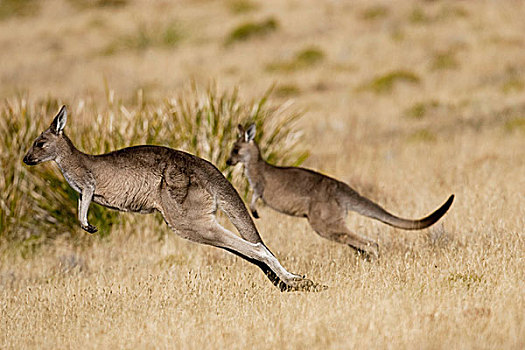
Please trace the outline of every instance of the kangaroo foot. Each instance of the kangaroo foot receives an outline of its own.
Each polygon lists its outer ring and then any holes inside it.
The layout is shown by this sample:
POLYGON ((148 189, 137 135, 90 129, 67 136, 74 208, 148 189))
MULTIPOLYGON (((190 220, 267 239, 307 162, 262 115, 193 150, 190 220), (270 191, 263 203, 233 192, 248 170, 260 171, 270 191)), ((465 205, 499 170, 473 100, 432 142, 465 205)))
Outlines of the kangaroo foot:
POLYGON ((88 225, 81 225, 81 228, 87 232, 91 234, 92 234, 98 231, 98 229, 94 226, 90 224, 86 224, 88 225))
POLYGON ((355 249, 356 252, 359 256, 367 261, 373 261, 379 259, 380 256, 379 251, 379 247, 377 243, 371 243, 373 244, 369 244, 366 248, 358 248, 351 246, 351 247, 355 249))
POLYGON ((320 292, 324 290, 328 289, 328 286, 322 285, 314 282, 304 277, 297 276, 288 281, 285 289, 281 288, 282 291, 292 292, 295 291, 316 292, 320 292))

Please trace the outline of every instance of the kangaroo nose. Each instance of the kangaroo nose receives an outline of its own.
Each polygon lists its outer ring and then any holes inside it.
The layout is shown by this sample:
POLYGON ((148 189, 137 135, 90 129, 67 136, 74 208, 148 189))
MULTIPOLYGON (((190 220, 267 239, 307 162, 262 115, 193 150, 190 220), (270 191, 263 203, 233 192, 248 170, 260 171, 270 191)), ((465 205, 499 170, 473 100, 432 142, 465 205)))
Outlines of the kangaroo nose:
POLYGON ((228 160, 227 158, 226 164, 229 166, 231 166, 233 163, 230 157, 228 160))
POLYGON ((34 162, 30 160, 28 155, 27 155, 23 158, 23 162, 27 165, 34 165, 34 162))

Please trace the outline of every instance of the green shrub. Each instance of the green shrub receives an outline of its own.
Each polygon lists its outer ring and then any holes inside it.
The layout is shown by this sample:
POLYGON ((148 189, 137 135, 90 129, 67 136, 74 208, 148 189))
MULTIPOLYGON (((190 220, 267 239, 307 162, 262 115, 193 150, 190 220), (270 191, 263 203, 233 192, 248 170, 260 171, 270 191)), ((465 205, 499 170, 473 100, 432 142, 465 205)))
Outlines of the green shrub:
POLYGON ((324 53, 319 49, 315 47, 311 47, 311 48, 304 49, 297 53, 296 58, 296 62, 300 65, 312 65, 317 63, 323 60, 324 58, 324 53))
POLYGON ((252 38, 257 37, 262 37, 267 35, 277 30, 278 26, 278 22, 273 18, 269 18, 265 20, 260 22, 247 22, 240 25, 230 32, 226 41, 226 45, 231 44, 235 42, 241 41, 245 41, 252 38))
POLYGON ((431 17, 426 14, 422 8, 418 7, 416 7, 410 13, 408 18, 411 23, 418 24, 424 24, 428 23, 432 21, 431 17))
POLYGON ((288 72, 292 71, 306 68, 317 65, 319 63, 324 60, 325 56, 324 52, 320 49, 316 47, 308 47, 297 52, 292 60, 281 62, 275 62, 271 63, 266 66, 266 70, 271 72, 276 71, 288 72))
MULTIPOLYGON (((226 162, 233 142, 236 138, 237 124, 255 122, 258 127, 262 153, 273 163, 299 165, 309 155, 303 150, 299 149, 300 133, 293 129, 294 122, 302 115, 284 108, 274 108, 268 105, 269 92, 255 101, 244 101, 239 98, 237 89, 220 93, 215 87, 204 91, 193 86, 174 97, 155 102, 146 102, 140 97, 135 104, 125 105, 109 91, 107 103, 103 104, 79 102, 70 106, 70 117, 65 131, 79 149, 87 153, 98 154, 133 145, 146 144, 162 145, 187 151, 213 162, 245 195, 248 188, 239 168, 226 168, 226 162)), ((0 164, 4 174, 0 179, 0 243, 11 242, 26 247, 32 247, 56 236, 78 237, 83 234, 77 221, 77 204, 78 194, 68 185, 55 165, 50 162, 32 167, 24 166, 22 158, 36 136, 48 127, 59 106, 58 101, 51 99, 34 102, 24 97, 0 101, 0 164)), ((99 230, 99 235, 107 235, 114 229, 133 221, 137 216, 122 214, 92 203, 89 213, 89 219, 99 230)))
POLYGON ((173 21, 165 25, 151 28, 143 24, 137 27, 136 31, 134 33, 120 36, 109 44, 102 52, 105 55, 111 55, 123 51, 143 51, 153 47, 158 47, 171 48, 177 46, 184 38, 184 34, 178 22, 173 21))
POLYGON ((362 12, 361 17, 362 19, 367 20, 373 20, 380 19, 386 17, 389 13, 389 9, 386 7, 381 5, 377 5, 366 9, 362 12))
POLYGON ((178 23, 176 22, 171 22, 162 30, 161 35, 161 42, 163 46, 168 47, 172 47, 177 45, 183 38, 183 34, 178 23))
POLYGON ((433 111, 439 108, 441 105, 438 101, 432 100, 431 101, 421 102, 417 103, 413 105, 405 111, 405 116, 406 116, 413 119, 423 119, 428 113, 433 111))
POLYGON ((450 52, 446 52, 438 53, 434 56, 431 67, 434 70, 438 70, 453 69, 458 67, 459 66, 459 62, 456 58, 454 53, 449 51, 450 52))
POLYGON ((408 15, 408 21, 414 24, 420 25, 431 24, 448 20, 452 20, 460 18, 464 18, 468 17, 469 13, 460 5, 448 3, 443 3, 439 11, 425 11, 428 9, 423 8, 418 5, 412 9, 412 10, 408 15))
POLYGON ((241 174, 226 166, 226 161, 229 156, 232 143, 237 138, 237 124, 256 123, 258 131, 257 135, 263 156, 269 161, 276 164, 300 165, 307 157, 309 153, 299 150, 300 133, 293 129, 296 120, 300 118, 302 114, 295 112, 290 112, 282 108, 274 108, 267 105, 271 90, 259 99, 249 102, 243 102, 239 99, 237 90, 219 94, 215 88, 210 88, 202 94, 195 86, 182 93, 175 99, 166 100, 162 111, 171 122, 163 124, 163 128, 167 127, 171 129, 166 133, 169 141, 173 142, 170 146, 182 149, 212 162, 231 180, 242 193, 246 193, 247 185, 241 174))
POLYGON ((230 0, 227 4, 229 8, 230 11, 235 14, 242 14, 250 12, 255 10, 259 8, 258 4, 250 0, 230 0))
POLYGON ((416 84, 420 82, 420 78, 416 74, 409 71, 403 70, 397 70, 375 78, 368 84, 363 88, 371 90, 377 93, 382 93, 389 92, 393 89, 396 84, 401 83, 407 83, 416 84))

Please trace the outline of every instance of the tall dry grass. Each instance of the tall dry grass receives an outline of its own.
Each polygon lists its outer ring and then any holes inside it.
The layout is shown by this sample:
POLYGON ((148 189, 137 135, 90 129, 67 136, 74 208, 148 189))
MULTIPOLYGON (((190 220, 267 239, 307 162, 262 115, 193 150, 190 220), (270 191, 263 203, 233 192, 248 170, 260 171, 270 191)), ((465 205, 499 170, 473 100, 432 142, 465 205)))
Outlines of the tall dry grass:
MULTIPOLYGON (((104 122, 91 134, 109 141, 108 149, 129 145, 130 140, 113 138, 106 122, 112 114, 117 126, 128 113, 141 109, 139 101, 165 111, 165 98, 177 96, 190 78, 202 84, 216 78, 225 87, 242 86, 238 95, 260 99, 267 87, 276 82, 276 103, 291 97, 307 112, 294 129, 305 132, 302 144, 312 151, 305 165, 343 180, 396 214, 412 218, 423 216, 455 192, 456 200, 445 218, 426 231, 405 232, 350 213, 348 228, 378 240, 382 258, 372 263, 358 259, 349 248, 319 238, 303 219, 286 217, 261 206, 256 223, 264 240, 286 268, 329 286, 327 292, 312 294, 278 292, 255 267, 225 252, 183 241, 151 216, 119 214, 101 208, 102 215, 117 215, 121 224, 113 224, 110 236, 103 237, 74 232, 56 235, 38 250, 17 247, 15 252, 0 241, 0 348, 134 348, 274 348, 501 349, 525 349, 525 138, 524 1, 373 1, 265 0, 205 1, 85 0, 13 1, 0 9, 0 93, 5 97, 27 90, 31 107, 46 95, 70 103, 73 111, 69 126, 95 128, 98 114, 104 122), (103 81, 134 102, 110 102, 103 81), (225 46, 238 28, 252 34, 225 46), (142 87, 144 96, 135 95, 142 87)), ((15 162, 26 171, 24 181, 34 185, 55 168, 43 165, 28 170, 19 162, 23 149, 15 162)), ((86 151, 97 151, 99 147, 77 134, 74 141, 86 151)), ((33 112, 48 123, 58 104, 54 101, 49 110, 33 112)), ((31 225, 17 233, 23 237, 31 233, 31 225)), ((73 220, 74 216, 58 215, 58 220, 73 220)), ((57 173, 58 186, 67 186, 57 173)), ((61 225, 48 224, 51 233, 61 225)), ((52 199, 47 187, 40 192, 52 199)), ((281 154, 278 146, 267 150, 281 154)), ((22 198, 26 206, 35 199, 22 198)), ((40 216, 37 205, 30 212, 40 216)))
MULTIPOLYGON (((329 285, 328 291, 310 294, 278 292, 255 267, 219 249, 189 243, 172 234, 150 216, 136 215, 125 220, 106 238, 88 236, 91 244, 78 246, 63 234, 31 256, 2 254, 0 260, 1 307, 0 348, 306 348, 495 348, 518 349, 524 346, 525 308, 525 248, 522 185, 525 168, 522 130, 509 130, 504 119, 498 127, 488 124, 479 130, 460 133, 445 128, 431 141, 411 140, 409 131, 396 133, 389 143, 366 141, 381 138, 381 132, 356 121, 353 127, 354 135, 345 148, 362 149, 366 156, 342 152, 336 177, 345 178, 355 168, 368 172, 368 180, 349 181, 395 213, 410 217, 421 216, 440 203, 450 191, 458 198, 443 220, 428 230, 407 233, 352 214, 349 227, 379 240, 382 258, 373 262, 363 261, 347 247, 319 238, 302 219, 287 217, 263 207, 257 224, 265 241, 287 268, 329 285), (373 181, 375 190, 366 189, 373 181), (453 158, 456 166, 448 166, 453 158)), ((118 147, 122 141, 116 140, 104 147, 118 147)), ((45 195, 51 189, 46 186, 39 195, 45 195)), ((42 109, 42 116, 48 122, 47 110, 42 109)), ((78 112, 73 109, 70 127, 78 112)))
MULTIPOLYGON (((301 115, 288 105, 275 107, 268 102, 271 89, 258 100, 244 101, 238 97, 237 90, 219 91, 217 87, 202 89, 193 84, 176 96, 167 98, 159 102, 145 102, 140 90, 133 105, 126 105, 108 90, 106 105, 100 106, 95 103, 82 100, 72 105, 66 132, 80 150, 93 154, 100 154, 128 146, 143 144, 156 144, 183 150, 213 162, 246 195, 248 188, 239 171, 225 165, 232 143, 237 138, 237 124, 256 123, 261 131, 259 138, 265 145, 263 152, 267 158, 274 162, 301 164, 309 155, 300 144, 301 132, 293 127, 301 115)), ((48 127, 58 107, 58 102, 50 99, 38 102, 30 101, 25 96, 3 101, 0 107, 0 145, 1 163, 5 174, 0 183, 0 238, 4 245, 19 248, 23 255, 33 252, 36 247, 47 240, 63 234, 77 237, 81 234, 76 217, 76 203, 78 195, 63 179, 62 175, 56 166, 50 164, 29 168, 20 161, 37 135, 48 127)), ((100 228, 100 235, 104 236, 121 227, 125 220, 135 220, 94 204, 89 215, 100 228)))

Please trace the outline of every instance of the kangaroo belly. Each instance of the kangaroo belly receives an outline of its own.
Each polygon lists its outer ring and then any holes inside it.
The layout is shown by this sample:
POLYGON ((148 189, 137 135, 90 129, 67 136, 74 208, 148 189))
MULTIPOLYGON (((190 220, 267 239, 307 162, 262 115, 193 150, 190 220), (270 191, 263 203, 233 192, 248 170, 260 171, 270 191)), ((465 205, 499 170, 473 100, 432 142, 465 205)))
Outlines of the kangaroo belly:
POLYGON ((276 195, 263 195, 263 200, 268 206, 277 211, 284 213, 288 215, 297 216, 303 217, 307 215, 309 206, 309 198, 307 197, 276 195))
POLYGON ((161 181, 154 178, 143 178, 116 176, 103 184, 97 184, 94 196, 93 201, 104 206, 123 211, 127 211, 143 213, 152 213, 157 207, 157 203, 158 189, 161 181))

